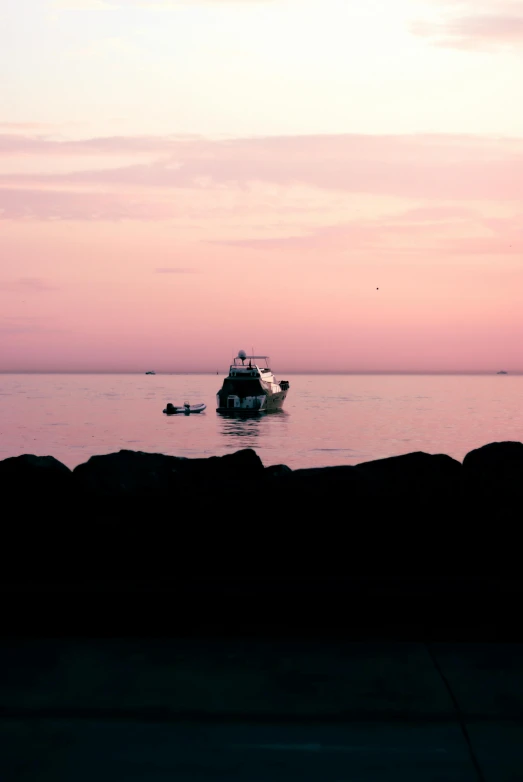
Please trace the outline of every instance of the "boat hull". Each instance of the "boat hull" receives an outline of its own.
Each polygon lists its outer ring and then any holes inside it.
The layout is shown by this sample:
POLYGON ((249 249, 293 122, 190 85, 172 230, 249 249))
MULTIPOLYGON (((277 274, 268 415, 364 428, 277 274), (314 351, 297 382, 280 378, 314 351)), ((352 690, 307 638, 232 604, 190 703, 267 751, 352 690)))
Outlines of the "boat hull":
POLYGON ((263 402, 258 405, 243 405, 234 406, 220 405, 216 408, 216 412, 227 414, 252 414, 273 412, 282 410, 286 394, 285 392, 280 392, 278 393, 266 396, 263 402))
POLYGON ((216 412, 221 413, 262 413, 278 411, 282 409, 290 385, 287 380, 277 381, 269 367, 262 367, 255 363, 258 359, 263 359, 267 362, 268 356, 248 356, 241 350, 230 367, 229 375, 224 379, 222 386, 217 393, 217 403, 216 412))
POLYGON ((282 410, 287 393, 286 389, 276 392, 269 392, 261 388, 254 395, 253 393, 243 394, 241 388, 236 388, 233 393, 221 390, 217 395, 217 406, 216 411, 219 413, 234 414, 238 413, 245 414, 267 413, 282 410))

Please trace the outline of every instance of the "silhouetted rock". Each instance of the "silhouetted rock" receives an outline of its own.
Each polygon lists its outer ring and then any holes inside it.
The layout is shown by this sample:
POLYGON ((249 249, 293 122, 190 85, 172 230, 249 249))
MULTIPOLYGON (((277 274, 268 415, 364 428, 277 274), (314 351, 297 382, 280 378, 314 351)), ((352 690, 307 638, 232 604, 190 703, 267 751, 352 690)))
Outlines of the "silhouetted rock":
POLYGON ((293 568, 311 568, 313 559, 318 557, 321 548, 325 555, 329 547, 332 551, 332 561, 346 550, 343 541, 348 531, 345 525, 350 524, 353 531, 353 521, 362 508, 372 504, 376 497, 372 480, 353 466, 335 466, 322 468, 309 468, 290 471, 266 482, 264 506, 273 511, 266 514, 266 534, 261 538, 260 546, 267 540, 267 554, 273 558, 280 556, 282 572, 290 563, 293 568), (270 523, 275 527, 270 535, 269 527, 270 523), (274 540, 279 541, 275 549, 274 540))
POLYGON ((514 441, 490 443, 468 453, 465 457, 463 463, 463 471, 466 490, 471 499, 496 501, 502 504, 508 502, 523 500, 523 443, 514 441))
POLYGON ((264 473, 265 477, 269 479, 278 479, 287 476, 293 472, 287 465, 281 464, 276 464, 265 468, 264 473))
MULTIPOLYGON (((160 632, 188 627, 194 622, 204 626, 227 627, 229 632, 266 622, 284 629, 292 620, 298 628, 346 627, 378 621, 394 624, 422 621, 425 610, 444 622, 448 605, 459 614, 459 621, 482 621, 485 613, 495 618, 501 609, 499 598, 468 591, 458 601, 456 585, 443 597, 437 581, 453 579, 455 584, 490 572, 517 547, 517 528, 506 508, 519 509, 523 500, 523 444, 494 443, 467 454, 463 465, 448 456, 415 453, 348 466, 292 470, 280 463, 266 468, 254 450, 246 449, 219 457, 196 459, 132 451, 96 456, 71 471, 54 458, 26 455, 0 461, 0 489, 4 503, 1 529, 4 560, 1 581, 28 589, 24 611, 46 623, 53 614, 59 631, 77 615, 79 625, 93 615, 113 633, 117 621, 130 632, 138 621, 160 632), (70 610, 67 585, 101 583, 95 600, 78 590, 70 610), (53 595, 38 591, 51 582, 63 585, 64 594, 53 595), (431 579, 436 586, 425 592, 412 584, 419 578, 431 579), (392 589, 386 581, 395 577, 404 578, 405 590, 392 589), (218 589, 225 578, 236 581, 235 589, 218 589), (208 582, 201 590, 193 585, 197 579, 208 582), (327 573, 328 589, 317 583, 327 573), (505 528, 497 519, 508 518, 505 528)), ((10 617, 15 623, 21 610, 10 601, 10 617)), ((510 590, 503 592, 504 608, 510 604, 510 590)))
POLYGON ((169 492, 179 472, 188 460, 184 457, 167 456, 167 455, 127 450, 122 450, 116 453, 91 457, 86 463, 78 465, 73 472, 75 484, 82 493, 96 496, 130 498, 142 498, 163 496, 169 492))
POLYGON ((30 454, 25 454, 20 456, 8 458, 0 462, 0 490, 4 499, 11 495, 16 495, 17 506, 28 502, 57 501, 63 500, 63 493, 69 489, 71 478, 71 470, 52 456, 38 456, 30 454))
POLYGON ((263 578, 269 571, 274 578, 306 578, 325 570, 340 575, 382 577, 392 572, 436 578, 444 562, 446 576, 459 578, 465 562, 479 562, 498 545, 507 547, 507 532, 492 536, 492 527, 482 523, 487 514, 490 521, 508 507, 506 498, 523 498, 523 445, 519 443, 494 443, 467 455, 464 465, 445 455, 414 453, 355 465, 292 470, 280 463, 266 468, 254 450, 246 449, 218 457, 193 459, 127 450, 92 458, 71 471, 52 457, 22 456, 0 462, 0 488, 8 509, 3 518, 4 548, 10 573, 21 580, 71 576, 111 581, 148 582, 159 577, 173 580, 192 574, 199 577, 220 578, 227 574, 263 578))
POLYGON ((463 460, 463 467, 469 473, 473 472, 484 477, 491 476, 501 477, 506 476, 516 476, 523 477, 523 443, 515 441, 489 443, 468 453, 463 460))
POLYGON ((456 460, 444 454, 431 455, 423 452, 415 452, 407 454, 358 464, 358 470, 375 481, 376 490, 384 500, 402 498, 408 507, 409 502, 422 500, 428 503, 437 502, 447 502, 451 499, 457 499, 460 494, 462 465, 456 460))
POLYGON ((265 468, 260 458, 253 449, 243 449, 233 453, 218 457, 212 457, 201 459, 189 459, 186 468, 186 475, 192 478, 215 482, 220 480, 235 481, 250 480, 260 478, 264 475, 265 468))
MULTIPOLYGON (((67 546, 66 536, 62 535, 65 522, 70 521, 74 514, 72 501, 72 472, 54 457, 26 454, 21 456, 9 458, 0 462, 0 495, 2 499, 2 522, 0 527, 2 543, 2 579, 8 582, 13 579, 27 583, 33 579, 38 579, 53 569, 55 560, 62 556, 59 552, 63 551, 67 546)), ((80 533, 75 529, 76 537, 80 533)))
POLYGON ((289 487, 292 491, 298 491, 310 497, 314 496, 328 501, 333 494, 337 496, 341 491, 346 502, 357 496, 369 497, 373 487, 372 480, 355 466, 334 466, 321 468, 310 468, 294 470, 287 480, 289 487))
POLYGON ((198 486, 210 488, 218 491, 232 481, 243 481, 263 476, 264 470, 263 463, 252 449, 245 449, 225 456, 193 459, 138 451, 122 450, 117 453, 91 457, 88 462, 77 466, 73 472, 75 484, 84 496, 112 499, 131 500, 151 500, 157 502, 174 497, 180 502, 190 491, 192 503, 206 501, 206 495, 194 493, 198 486))

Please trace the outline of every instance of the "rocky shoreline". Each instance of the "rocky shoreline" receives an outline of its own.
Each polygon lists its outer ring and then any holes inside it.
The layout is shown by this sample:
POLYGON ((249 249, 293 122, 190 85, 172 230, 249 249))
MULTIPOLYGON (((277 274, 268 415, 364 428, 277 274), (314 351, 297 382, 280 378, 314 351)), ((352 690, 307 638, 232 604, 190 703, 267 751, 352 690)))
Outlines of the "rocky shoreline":
POLYGON ((119 632, 252 632, 400 634, 453 631, 513 632, 508 616, 518 612, 522 594, 517 553, 523 494, 523 443, 516 442, 491 443, 468 453, 462 463, 448 456, 413 453, 352 466, 291 470, 284 465, 265 466, 253 450, 246 449, 221 457, 198 459, 129 451, 97 456, 71 470, 50 456, 25 455, 0 461, 0 488, 3 500, 2 588, 5 626, 20 630, 45 622, 48 628, 119 632))

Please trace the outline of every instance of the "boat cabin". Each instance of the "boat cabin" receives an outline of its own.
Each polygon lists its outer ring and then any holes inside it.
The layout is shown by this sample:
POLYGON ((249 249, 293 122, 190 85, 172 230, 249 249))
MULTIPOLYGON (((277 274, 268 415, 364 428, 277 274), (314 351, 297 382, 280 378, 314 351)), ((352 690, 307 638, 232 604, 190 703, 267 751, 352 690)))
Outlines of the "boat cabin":
POLYGON ((282 381, 283 385, 278 384, 269 365, 269 356, 248 355, 243 351, 239 351, 238 355, 230 366, 228 375, 224 380, 223 385, 217 396, 217 411, 230 409, 255 411, 280 408, 289 385, 287 381, 282 381))
POLYGON ((273 375, 268 364, 269 356, 261 356, 247 355, 241 351, 239 355, 233 359, 233 364, 230 365, 229 378, 240 379, 257 378, 267 382, 273 382, 273 375), (257 363, 252 362, 264 361, 266 366, 262 366, 257 363))

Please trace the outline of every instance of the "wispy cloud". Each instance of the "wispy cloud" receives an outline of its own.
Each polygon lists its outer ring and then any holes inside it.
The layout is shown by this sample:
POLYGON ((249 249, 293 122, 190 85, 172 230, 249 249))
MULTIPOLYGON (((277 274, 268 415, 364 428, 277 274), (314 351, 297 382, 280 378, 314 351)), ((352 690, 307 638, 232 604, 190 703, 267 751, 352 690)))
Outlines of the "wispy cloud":
POLYGON ((104 0, 53 0, 50 7, 54 10, 109 10, 115 6, 113 4, 104 0))
POLYGON ((305 227, 301 234, 241 238, 213 241, 209 243, 244 249, 271 251, 287 251, 298 250, 302 253, 323 254, 328 257, 371 251, 386 256, 419 257, 420 252, 438 257, 461 256, 510 256, 519 257, 523 251, 523 232, 521 215, 517 214, 507 218, 484 218, 480 211, 450 207, 428 207, 409 210, 393 215, 384 215, 369 219, 360 219, 334 225, 324 225, 311 230, 305 227))
MULTIPOLYGON (((304 230, 302 234, 271 236, 252 238, 212 241, 213 244, 225 245, 234 247, 265 250, 283 250, 298 249, 302 252, 317 253, 320 249, 329 252, 335 251, 340 252, 346 251, 351 253, 365 249, 395 248, 402 251, 412 249, 415 253, 420 250, 415 241, 416 237, 429 237, 433 243, 433 233, 427 231, 426 225, 415 221, 401 221, 396 218, 381 217, 376 219, 362 219, 334 225, 325 225, 312 230, 304 230)), ((437 227, 441 231, 441 223, 437 227)))
POLYGON ((52 319, 44 317, 26 316, 0 316, 0 334, 3 336, 19 336, 27 334, 50 333, 59 333, 64 331, 64 329, 58 328, 53 325, 52 319))
POLYGON ((153 270, 158 274, 189 274, 196 273, 197 270, 191 268, 185 267, 160 267, 153 270))
POLYGON ((238 5, 243 4, 274 2, 274 0, 53 0, 50 7, 55 10, 78 10, 82 11, 97 10, 116 10, 128 7, 136 7, 148 10, 167 9, 179 7, 182 5, 209 4, 220 4, 233 3, 238 5))
POLYGON ((477 49, 491 49, 503 47, 520 45, 523 41, 523 13, 519 16, 510 17, 482 16, 465 16, 442 23, 417 22, 411 27, 414 33, 431 39, 439 46, 472 50, 477 49))
MULTIPOLYGON (((49 138, 44 135, 25 134, 11 133, 0 133, 0 156, 31 155, 60 156, 60 157, 95 156, 141 155, 145 154, 168 155, 198 141, 203 141, 202 137, 194 134, 159 136, 120 136, 96 137, 77 140, 49 138)), ((15 127, 5 122, 0 128, 8 131, 22 130, 22 126, 15 123, 15 127)), ((50 125, 38 125, 38 129, 50 128, 50 125)), ((30 130, 29 126, 24 129, 30 130)))
POLYGON ((63 190, 50 190, 45 187, 25 188, 0 188, 0 220, 83 220, 92 221, 107 220, 111 221, 132 220, 153 220, 166 219, 173 216, 173 210, 170 205, 153 198, 136 197, 131 194, 110 194, 103 192, 78 192, 63 190))
POLYGON ((42 292, 54 290, 57 290, 57 286, 50 284, 48 280, 38 277, 24 277, 11 280, 0 281, 0 290, 7 291, 30 292, 42 292))
POLYGON ((390 220, 398 222, 416 222, 431 223, 446 222, 450 220, 468 220, 476 218, 481 215, 478 211, 473 209, 453 206, 429 206, 427 207, 419 207, 407 210, 399 214, 390 216, 390 220))
POLYGON ((414 34, 428 38, 439 46, 472 50, 491 50, 509 46, 516 46, 523 42, 523 5, 520 0, 456 0, 452 3, 439 3, 441 12, 438 20, 416 21, 411 28, 414 34))
MULTIPOLYGON (((0 177, 0 184, 11 188, 11 197, 16 200, 16 187, 31 187, 40 192, 41 201, 64 198, 58 211, 73 213, 87 206, 94 195, 76 192, 68 205, 66 194, 43 192, 44 188, 55 187, 111 189, 127 193, 132 189, 143 194, 143 205, 133 207, 126 201, 110 208, 111 199, 107 194, 98 196, 100 204, 117 217, 136 216, 146 212, 150 191, 186 188, 229 190, 265 185, 280 187, 307 186, 330 192, 386 195, 420 199, 479 200, 523 200, 523 139, 492 138, 466 135, 403 135, 391 136, 339 135, 254 138, 221 140, 173 140, 160 137, 156 143, 152 138, 90 139, 78 143, 75 149, 78 154, 90 154, 103 150, 121 154, 126 150, 138 153, 148 148, 151 162, 49 175, 5 175, 0 177)), ((42 153, 48 146, 53 154, 70 152, 71 143, 43 142, 37 142, 42 153)))
POLYGON ((0 121, 0 131, 4 130, 9 131, 32 132, 40 130, 48 130, 56 126, 50 123, 34 122, 18 122, 0 121))

